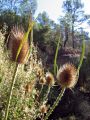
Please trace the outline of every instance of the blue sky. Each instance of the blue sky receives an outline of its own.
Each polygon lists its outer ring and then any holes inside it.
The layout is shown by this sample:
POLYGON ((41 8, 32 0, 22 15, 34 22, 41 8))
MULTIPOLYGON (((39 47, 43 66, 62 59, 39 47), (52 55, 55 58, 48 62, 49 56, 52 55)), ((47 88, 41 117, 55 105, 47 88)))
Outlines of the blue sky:
MULTIPOLYGON (((39 13, 43 13, 41 12, 46 11, 49 17, 49 18, 53 20, 57 23, 58 21, 59 16, 63 15, 62 6, 64 0, 37 0, 38 6, 37 10, 35 14, 35 18, 38 14, 39 13)), ((86 14, 90 14, 90 0, 81 0, 82 2, 83 4, 84 2, 84 6, 83 10, 84 10, 86 14)), ((84 27, 84 30, 89 32, 89 34, 90 34, 89 30, 90 32, 90 26, 88 26, 85 22, 84 24, 80 25, 84 27)))

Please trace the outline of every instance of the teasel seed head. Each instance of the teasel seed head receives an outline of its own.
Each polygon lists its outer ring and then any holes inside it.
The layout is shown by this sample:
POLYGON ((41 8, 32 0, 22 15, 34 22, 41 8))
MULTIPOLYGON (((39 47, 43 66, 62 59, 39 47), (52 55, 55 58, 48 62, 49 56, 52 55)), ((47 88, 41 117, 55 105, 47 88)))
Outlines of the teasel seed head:
POLYGON ((43 104, 44 105, 40 106, 40 111, 42 114, 47 113, 48 108, 47 107, 47 106, 43 104))
POLYGON ((46 84, 46 80, 45 77, 41 77, 39 81, 39 84, 44 85, 46 84))
POLYGON ((54 78, 53 74, 52 74, 49 72, 47 72, 46 75, 46 84, 50 86, 53 86, 55 82, 54 83, 54 78))
POLYGON ((34 86, 34 82, 28 82, 25 87, 25 93, 31 93, 34 86))
POLYGON ((38 78, 42 77, 43 74, 43 70, 41 68, 37 67, 36 70, 37 77, 40 77, 38 78))
POLYGON ((9 50, 11 51, 11 59, 12 61, 16 61, 17 63, 21 64, 25 62, 25 58, 29 49, 29 44, 27 39, 23 44, 20 52, 18 56, 17 61, 16 60, 17 52, 19 47, 21 43, 25 33, 23 29, 24 28, 17 27, 19 26, 14 26, 11 30, 8 46, 9 46, 9 50))
POLYGON ((77 71, 74 65, 69 63, 67 63, 65 64, 61 67, 57 73, 57 77, 58 83, 59 85, 60 83, 61 87, 70 88, 74 87, 76 85, 77 81, 77 71))

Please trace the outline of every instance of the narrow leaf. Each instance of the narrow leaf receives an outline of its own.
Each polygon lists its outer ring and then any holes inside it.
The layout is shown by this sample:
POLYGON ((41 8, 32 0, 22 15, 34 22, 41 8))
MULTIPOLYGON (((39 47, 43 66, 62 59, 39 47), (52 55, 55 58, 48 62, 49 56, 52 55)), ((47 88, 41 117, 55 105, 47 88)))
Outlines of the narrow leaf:
POLYGON ((79 74, 80 69, 82 65, 85 53, 85 44, 84 35, 83 37, 82 48, 82 52, 80 57, 80 61, 77 69, 77 74, 79 74))
POLYGON ((29 22, 29 26, 28 29, 23 38, 18 49, 16 57, 16 62, 17 60, 19 55, 23 45, 26 40, 28 40, 28 37, 29 33, 33 28, 34 22, 29 22))

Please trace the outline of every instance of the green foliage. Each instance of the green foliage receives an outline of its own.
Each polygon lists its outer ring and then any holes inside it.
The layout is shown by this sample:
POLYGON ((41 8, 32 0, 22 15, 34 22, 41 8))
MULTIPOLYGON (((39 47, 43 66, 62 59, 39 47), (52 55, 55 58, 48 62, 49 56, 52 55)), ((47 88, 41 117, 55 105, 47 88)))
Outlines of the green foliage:
POLYGON ((2 28, 3 24, 6 23, 9 28, 8 27, 8 32, 9 32, 13 25, 18 24, 24 26, 25 30, 27 30, 28 26, 28 22, 30 18, 31 15, 35 15, 34 14, 37 8, 37 1, 35 0, 21 0, 23 1, 19 0, 14 0, 16 1, 10 0, 2 0, 4 1, 0 1, 0 28, 2 28))
POLYGON ((19 12, 23 15, 28 15, 29 17, 31 13, 33 16, 37 8, 37 0, 22 0, 24 1, 20 2, 19 7, 20 12, 19 10, 19 12))
POLYGON ((78 66, 77 70, 78 74, 82 65, 85 53, 85 40, 83 36, 82 48, 82 53, 80 58, 80 62, 78 66))
POLYGON ((47 13, 45 12, 41 13, 39 13, 37 18, 37 22, 39 22, 42 27, 44 26, 48 26, 49 27, 50 26, 50 22, 51 22, 47 13))
POLYGON ((37 1, 35 0, 18 0, 12 1, 14 0, 2 0, 4 1, 1 0, 0 3, 0 13, 4 11, 11 11, 16 13, 17 14, 27 14, 28 16, 28 12, 30 16, 30 13, 34 14, 37 8, 37 1))
MULTIPOLYGON (((75 0, 65 0, 63 3, 63 9, 65 14, 64 17, 60 18, 60 21, 63 28, 66 28, 67 26, 67 31, 65 31, 65 41, 64 43, 67 44, 65 42, 69 42, 67 41, 71 39, 72 41, 72 47, 75 48, 75 42, 76 36, 75 35, 76 31, 79 31, 80 25, 85 22, 89 22, 88 21, 90 18, 90 16, 89 15, 85 15, 84 11, 83 10, 84 5, 81 1, 75 0), (70 39, 69 34, 71 34, 71 38, 70 39)), ((83 27, 82 28, 83 30, 83 27)))

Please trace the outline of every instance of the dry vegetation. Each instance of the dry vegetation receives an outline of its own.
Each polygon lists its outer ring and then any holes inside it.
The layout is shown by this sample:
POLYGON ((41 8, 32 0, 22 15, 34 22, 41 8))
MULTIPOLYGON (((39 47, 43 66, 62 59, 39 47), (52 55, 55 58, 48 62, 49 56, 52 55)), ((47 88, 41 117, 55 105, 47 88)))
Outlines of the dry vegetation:
MULTIPOLYGON (((46 113, 48 113, 47 111, 52 109, 50 105, 51 105, 52 101, 49 105, 48 102, 54 99, 54 101, 55 101, 58 95, 54 95, 58 92, 53 89, 56 85, 57 86, 56 80, 56 76, 53 76, 47 68, 46 66, 43 66, 43 62, 41 58, 39 58, 38 53, 39 55, 43 52, 39 53, 38 52, 37 47, 32 44, 32 51, 30 54, 30 56, 26 64, 19 64, 17 73, 16 78, 16 83, 15 81, 13 92, 10 106, 9 111, 8 120, 34 120, 38 119, 43 120, 47 120, 46 116, 45 118, 46 113)), ((16 66, 15 62, 11 61, 10 56, 10 50, 7 50, 7 49, 4 42, 5 40, 4 34, 0 30, 0 120, 4 120, 5 113, 7 102, 7 100, 9 96, 10 88, 13 76, 15 70, 15 66, 16 66)), ((65 66, 59 70, 58 80, 59 82, 59 89, 64 87, 69 88, 73 87, 76 83, 75 80, 77 79, 76 76, 77 72, 75 67, 71 64, 70 65, 66 64, 66 68, 65 66), (75 81, 73 82, 72 82, 72 78, 75 81), (66 80, 67 77, 67 82, 66 80), (70 82, 69 80, 70 77, 70 82), (62 80, 64 81, 59 81, 62 80), (63 75, 64 73, 64 77, 63 75)), ((83 119, 84 120, 88 119, 90 117, 89 112, 90 108, 88 100, 82 101, 82 98, 80 98, 81 104, 78 103, 78 110, 80 111, 81 116, 80 117, 75 116, 74 114, 69 115, 68 117, 60 118, 58 120, 64 119, 65 120, 78 120, 82 119, 81 115, 82 116, 83 116, 83 119), (83 111, 83 108, 86 107, 87 112, 83 111)), ((77 91, 78 91, 76 88, 75 93, 76 91, 75 95, 78 96, 77 91)), ((57 107, 59 101, 57 101, 57 103, 53 102, 56 104, 57 107)), ((77 97, 75 100, 79 101, 78 100, 77 97)), ((84 91, 87 93, 88 93, 86 90, 84 91)), ((64 94, 60 95, 62 97, 63 95, 64 94)), ((52 106, 54 108, 55 106, 56 105, 52 106)), ((64 92, 62 91, 61 91, 62 93, 64 92)), ((65 100, 67 98, 66 96, 65 100)), ((83 91, 82 89, 81 92, 83 91)))

